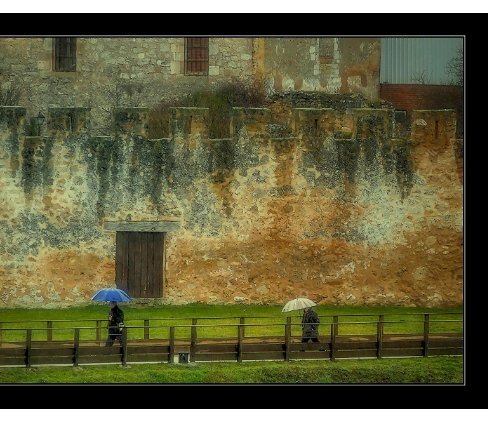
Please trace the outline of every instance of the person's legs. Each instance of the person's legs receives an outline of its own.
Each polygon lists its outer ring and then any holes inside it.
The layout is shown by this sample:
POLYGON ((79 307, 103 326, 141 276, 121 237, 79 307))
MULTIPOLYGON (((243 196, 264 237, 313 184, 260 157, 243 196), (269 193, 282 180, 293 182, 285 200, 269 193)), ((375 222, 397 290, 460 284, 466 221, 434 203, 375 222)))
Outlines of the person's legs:
POLYGON ((113 345, 115 337, 113 336, 115 335, 110 334, 109 333, 108 338, 106 342, 106 347, 111 347, 113 345))
POLYGON ((109 347, 110 347, 113 345, 114 341, 116 338, 116 334, 114 329, 110 329, 109 331, 108 338, 106 342, 106 346, 109 347))
MULTIPOLYGON (((305 336, 303 337, 301 342, 304 343, 308 343, 311 338, 309 336, 305 336)), ((305 347, 302 347, 301 352, 305 352, 305 347)))

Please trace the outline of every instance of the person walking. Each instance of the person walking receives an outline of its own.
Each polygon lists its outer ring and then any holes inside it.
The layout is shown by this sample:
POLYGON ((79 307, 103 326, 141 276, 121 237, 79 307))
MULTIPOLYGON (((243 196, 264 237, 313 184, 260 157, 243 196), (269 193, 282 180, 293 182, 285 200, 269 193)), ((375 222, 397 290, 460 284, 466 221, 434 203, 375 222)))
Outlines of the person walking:
POLYGON ((118 339, 120 343, 120 346, 124 347, 123 346, 122 334, 124 325, 124 314, 123 310, 119 308, 116 301, 110 301, 110 311, 108 315, 108 338, 106 342, 106 347, 111 347, 116 339, 118 339))
POLYGON ((317 314, 312 307, 307 307, 309 308, 305 308, 304 313, 302 319, 302 343, 306 343, 310 340, 313 342, 319 342, 318 335, 318 326, 320 322, 319 318, 317 314))

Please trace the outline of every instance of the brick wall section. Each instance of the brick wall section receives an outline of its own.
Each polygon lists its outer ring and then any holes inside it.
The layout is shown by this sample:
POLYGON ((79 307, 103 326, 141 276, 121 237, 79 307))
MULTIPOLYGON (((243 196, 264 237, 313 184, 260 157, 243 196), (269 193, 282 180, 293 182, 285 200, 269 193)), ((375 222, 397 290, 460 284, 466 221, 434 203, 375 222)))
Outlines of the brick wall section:
POLYGON ((425 85, 419 84, 415 85, 403 84, 380 84, 380 98, 392 103, 396 109, 406 110, 423 109, 435 109, 448 108, 452 105, 461 100, 462 88, 457 86, 433 85, 425 85))
POLYGON ((456 110, 457 116, 457 136, 463 136, 463 88, 458 86, 441 85, 403 84, 380 84, 380 99, 387 101, 393 104, 396 109, 411 111, 417 109, 452 109, 456 110))

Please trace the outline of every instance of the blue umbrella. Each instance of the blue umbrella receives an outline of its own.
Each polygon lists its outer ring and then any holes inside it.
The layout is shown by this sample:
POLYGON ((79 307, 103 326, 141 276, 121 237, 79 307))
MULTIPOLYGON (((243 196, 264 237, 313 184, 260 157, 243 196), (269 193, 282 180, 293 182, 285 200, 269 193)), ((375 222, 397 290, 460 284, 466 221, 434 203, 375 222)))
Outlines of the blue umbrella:
POLYGON ((125 302, 132 301, 132 298, 124 291, 120 289, 114 288, 103 288, 96 293, 91 299, 94 301, 108 301, 125 302))

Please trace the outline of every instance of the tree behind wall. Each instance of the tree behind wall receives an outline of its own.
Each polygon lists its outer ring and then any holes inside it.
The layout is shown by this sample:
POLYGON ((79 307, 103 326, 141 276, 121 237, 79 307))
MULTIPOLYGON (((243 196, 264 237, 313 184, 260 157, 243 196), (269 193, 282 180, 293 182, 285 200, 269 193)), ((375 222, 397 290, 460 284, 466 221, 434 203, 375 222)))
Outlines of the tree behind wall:
POLYGON ((463 86, 464 78, 463 80, 464 74, 464 61, 463 48, 458 48, 454 57, 447 62, 446 71, 449 77, 449 83, 452 85, 463 86))

